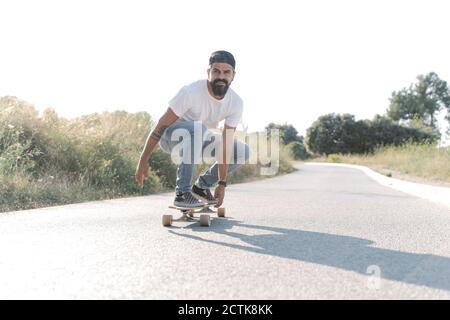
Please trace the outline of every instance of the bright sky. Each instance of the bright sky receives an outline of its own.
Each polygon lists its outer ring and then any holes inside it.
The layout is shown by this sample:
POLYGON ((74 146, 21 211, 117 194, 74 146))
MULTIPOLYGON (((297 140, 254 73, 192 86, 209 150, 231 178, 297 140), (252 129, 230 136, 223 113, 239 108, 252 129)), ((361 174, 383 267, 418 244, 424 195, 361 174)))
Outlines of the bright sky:
POLYGON ((301 134, 321 115, 333 112, 354 114, 359 119, 372 118, 376 113, 385 114, 391 92, 415 83, 417 75, 433 71, 450 83, 449 0, 338 0, 291 1, 285 0, 229 0, 220 2, 208 0, 142 0, 101 0, 52 1, 1 0, 0 5, 0 96, 13 95, 32 103, 40 110, 52 106, 60 116, 71 117, 94 112, 125 110, 130 112, 147 111, 156 119, 167 109, 167 103, 183 85, 205 77, 210 52, 223 49, 233 52, 237 61, 237 75, 231 87, 244 99, 244 122, 250 131, 263 129, 270 122, 293 124, 301 134))

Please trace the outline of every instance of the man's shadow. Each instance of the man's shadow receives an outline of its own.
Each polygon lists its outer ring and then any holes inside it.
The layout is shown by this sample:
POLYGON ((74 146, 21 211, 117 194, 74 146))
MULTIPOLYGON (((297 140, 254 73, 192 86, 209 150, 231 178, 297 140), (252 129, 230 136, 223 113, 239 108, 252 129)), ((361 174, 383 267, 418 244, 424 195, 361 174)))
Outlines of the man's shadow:
POLYGON ((318 264, 355 272, 366 275, 371 275, 372 266, 378 267, 381 272, 380 277, 386 279, 411 284, 450 291, 450 258, 427 254, 417 254, 373 247, 374 242, 369 240, 360 238, 299 230, 246 224, 228 217, 213 222, 210 228, 201 227, 196 223, 186 226, 200 235, 191 235, 177 232, 175 227, 168 232, 183 237, 241 250, 318 264), (202 232, 213 232, 236 238, 251 246, 247 246, 206 239, 201 236, 202 232), (248 235, 233 231, 233 227, 251 229, 269 233, 266 234, 248 235))

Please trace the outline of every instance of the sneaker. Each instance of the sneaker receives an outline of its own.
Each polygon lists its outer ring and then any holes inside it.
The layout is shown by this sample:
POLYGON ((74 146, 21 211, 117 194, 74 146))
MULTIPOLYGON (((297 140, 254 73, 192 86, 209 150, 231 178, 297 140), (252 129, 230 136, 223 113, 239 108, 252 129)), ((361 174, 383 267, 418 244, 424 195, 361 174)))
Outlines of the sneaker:
POLYGON ((217 200, 214 198, 209 189, 204 189, 200 188, 195 185, 194 185, 192 189, 192 192, 193 196, 209 205, 213 205, 217 204, 217 200))
POLYGON ((186 192, 181 194, 177 194, 174 201, 174 205, 179 207, 188 208, 201 208, 205 206, 205 204, 199 200, 194 197, 191 192, 186 192))

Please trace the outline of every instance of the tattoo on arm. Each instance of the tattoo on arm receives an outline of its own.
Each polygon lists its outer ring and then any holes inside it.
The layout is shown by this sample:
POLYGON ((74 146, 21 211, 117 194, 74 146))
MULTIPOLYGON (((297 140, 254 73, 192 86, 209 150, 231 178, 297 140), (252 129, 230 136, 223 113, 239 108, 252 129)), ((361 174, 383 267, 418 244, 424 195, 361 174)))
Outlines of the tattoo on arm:
POLYGON ((168 127, 169 126, 161 126, 160 128, 156 128, 151 134, 151 138, 152 138, 156 140, 160 140, 164 132, 168 127))

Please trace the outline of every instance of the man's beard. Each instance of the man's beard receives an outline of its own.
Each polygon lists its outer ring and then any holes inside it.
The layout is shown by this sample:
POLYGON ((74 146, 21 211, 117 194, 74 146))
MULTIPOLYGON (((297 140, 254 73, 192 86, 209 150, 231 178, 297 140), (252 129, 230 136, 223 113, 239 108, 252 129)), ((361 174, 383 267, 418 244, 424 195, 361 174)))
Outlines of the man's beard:
POLYGON ((215 96, 223 98, 227 92, 229 85, 227 81, 225 80, 215 79, 211 84, 212 91, 215 96), (221 82, 225 83, 225 85, 217 83, 221 82))

